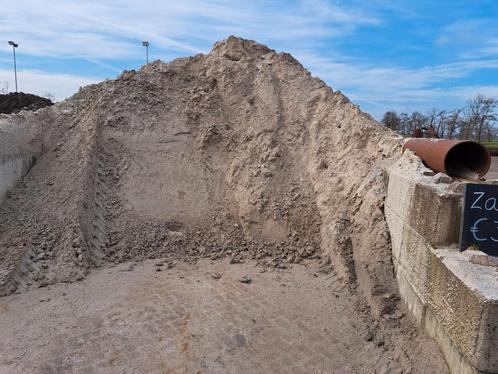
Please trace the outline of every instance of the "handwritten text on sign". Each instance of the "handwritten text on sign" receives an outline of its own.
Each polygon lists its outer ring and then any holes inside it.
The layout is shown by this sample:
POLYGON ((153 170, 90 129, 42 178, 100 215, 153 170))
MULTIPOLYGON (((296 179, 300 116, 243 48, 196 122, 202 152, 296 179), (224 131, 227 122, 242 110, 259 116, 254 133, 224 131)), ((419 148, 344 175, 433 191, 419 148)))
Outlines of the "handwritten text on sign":
POLYGON ((465 188, 462 225, 461 232, 460 249, 464 250, 471 246, 476 246, 482 251, 491 255, 498 256, 498 185, 472 184, 467 184, 465 188))

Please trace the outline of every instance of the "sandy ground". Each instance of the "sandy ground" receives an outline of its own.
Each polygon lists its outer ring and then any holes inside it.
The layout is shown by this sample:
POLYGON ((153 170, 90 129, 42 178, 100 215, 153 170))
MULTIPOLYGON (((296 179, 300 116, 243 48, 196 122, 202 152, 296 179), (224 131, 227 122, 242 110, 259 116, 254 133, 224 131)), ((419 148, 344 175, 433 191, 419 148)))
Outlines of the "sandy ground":
POLYGON ((489 171, 485 176, 486 179, 498 179, 498 157, 492 157, 491 166, 489 171))
MULTIPOLYGON (((354 310, 350 293, 341 287, 336 275, 319 273, 316 268, 296 265, 290 269, 278 271, 265 271, 250 264, 204 263, 196 265, 177 264, 169 270, 166 264, 159 268, 157 260, 139 264, 127 263, 100 269, 81 282, 51 286, 0 299, 0 373, 265 373, 399 373, 398 356, 385 346, 382 334, 374 332, 354 310), (239 282, 244 275, 250 278, 250 283, 239 282)), ((444 363, 441 367, 424 368, 424 373, 445 373, 444 363)), ((437 363, 438 357, 429 357, 437 363)))

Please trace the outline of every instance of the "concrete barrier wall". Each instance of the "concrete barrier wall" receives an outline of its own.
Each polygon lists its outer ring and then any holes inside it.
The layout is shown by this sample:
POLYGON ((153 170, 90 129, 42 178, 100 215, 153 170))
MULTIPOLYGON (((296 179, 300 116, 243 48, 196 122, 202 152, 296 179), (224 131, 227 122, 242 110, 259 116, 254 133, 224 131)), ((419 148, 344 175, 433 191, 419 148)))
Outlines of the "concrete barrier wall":
POLYGON ((472 263, 472 256, 485 254, 478 251, 459 252, 458 246, 463 184, 452 180, 445 175, 436 175, 422 165, 419 159, 409 152, 397 164, 390 167, 388 171, 389 178, 385 209, 386 216, 392 239, 393 259, 400 292, 408 308, 428 335, 438 342, 452 373, 498 373, 498 280, 496 268, 472 263))
POLYGON ((27 172, 34 163, 36 159, 35 155, 25 155, 20 154, 14 155, 4 155, 0 154, 0 204, 2 204, 9 190, 16 186, 20 180, 27 172))
POLYGON ((0 117, 0 204, 3 203, 9 190, 16 186, 21 179, 31 168, 42 151, 42 145, 40 129, 35 113, 25 114, 22 115, 14 115, 8 116, 4 115, 0 117))

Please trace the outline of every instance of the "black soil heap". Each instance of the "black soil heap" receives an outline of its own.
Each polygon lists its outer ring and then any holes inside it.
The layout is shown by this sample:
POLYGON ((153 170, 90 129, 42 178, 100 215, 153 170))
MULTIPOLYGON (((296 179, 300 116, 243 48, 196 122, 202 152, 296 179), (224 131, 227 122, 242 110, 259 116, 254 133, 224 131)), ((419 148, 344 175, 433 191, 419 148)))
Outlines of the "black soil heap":
POLYGON ((49 106, 53 105, 52 101, 49 99, 41 97, 36 95, 20 92, 21 93, 9 93, 4 95, 0 95, 0 113, 6 113, 4 114, 14 113, 18 112, 22 110, 35 110, 49 106))

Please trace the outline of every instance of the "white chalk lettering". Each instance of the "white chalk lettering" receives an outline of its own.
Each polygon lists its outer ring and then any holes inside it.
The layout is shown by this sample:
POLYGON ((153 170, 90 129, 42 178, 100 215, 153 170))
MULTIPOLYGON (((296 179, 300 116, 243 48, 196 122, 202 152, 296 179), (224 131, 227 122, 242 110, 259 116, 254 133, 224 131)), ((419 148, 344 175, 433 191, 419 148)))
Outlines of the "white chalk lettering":
POLYGON ((477 220, 474 224, 470 229, 475 240, 478 241, 485 241, 488 239, 486 238, 482 238, 477 236, 478 232, 478 224, 483 221, 487 221, 489 219, 485 218, 480 218, 482 219, 477 220))
POLYGON ((496 198, 490 198, 486 200, 485 205, 485 209, 488 211, 495 210, 493 211, 498 211, 496 207, 496 198), (487 204, 490 203, 492 204, 487 204))
POLYGON ((472 193, 475 195, 479 195, 477 199, 475 200, 474 201, 470 208, 471 209, 482 209, 482 207, 478 206, 476 206, 477 202, 481 199, 484 194, 484 192, 476 192, 472 193))
MULTIPOLYGON (((490 236, 490 239, 495 242, 498 242, 498 239, 496 239, 492 236, 490 236)), ((493 223, 498 224, 498 221, 494 220, 496 221, 493 221, 493 223)), ((498 226, 495 227, 498 229, 498 226)))

